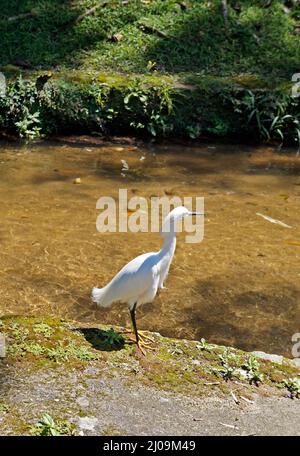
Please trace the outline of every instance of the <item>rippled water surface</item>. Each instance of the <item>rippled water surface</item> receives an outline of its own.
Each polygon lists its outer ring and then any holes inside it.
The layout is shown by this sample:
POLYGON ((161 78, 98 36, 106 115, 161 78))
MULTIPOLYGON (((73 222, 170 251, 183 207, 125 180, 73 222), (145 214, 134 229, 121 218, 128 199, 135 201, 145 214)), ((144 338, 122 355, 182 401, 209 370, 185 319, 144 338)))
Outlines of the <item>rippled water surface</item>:
POLYGON ((118 188, 128 188, 128 194, 149 198, 154 195, 205 196, 205 240, 198 244, 185 244, 183 234, 179 235, 177 249, 166 285, 154 302, 139 309, 138 322, 140 328, 158 331, 164 335, 198 339, 203 337, 212 342, 250 349, 259 349, 291 356, 291 336, 300 330, 300 158, 292 151, 279 152, 270 147, 253 148, 235 145, 206 145, 195 147, 183 145, 136 145, 129 143, 105 143, 91 138, 81 137, 26 146, 0 143, 0 246, 0 314, 52 314, 82 321, 93 321, 124 325, 130 322, 127 307, 118 304, 108 310, 96 309, 89 298, 92 285, 103 286, 128 261, 140 253, 159 249, 161 239, 158 234, 144 233, 100 234, 96 229, 96 200, 103 195, 118 198, 118 188), (259 213, 282 221, 291 228, 272 223, 256 214, 259 213), (121 159, 127 162, 130 170, 123 172, 121 159), (81 184, 73 184, 78 177, 81 184))

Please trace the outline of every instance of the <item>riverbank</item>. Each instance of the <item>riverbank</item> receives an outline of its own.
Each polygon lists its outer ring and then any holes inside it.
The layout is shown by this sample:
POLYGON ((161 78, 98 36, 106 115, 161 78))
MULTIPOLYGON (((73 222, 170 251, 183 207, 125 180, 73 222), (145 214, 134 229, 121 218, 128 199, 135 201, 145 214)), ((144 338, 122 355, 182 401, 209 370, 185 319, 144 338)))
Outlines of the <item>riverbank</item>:
POLYGON ((0 97, 0 132, 4 136, 20 137, 27 139, 37 139, 44 136, 78 133, 108 137, 112 135, 130 135, 156 138, 171 137, 198 140, 213 138, 255 143, 273 140, 277 142, 300 146, 299 99, 292 96, 292 83, 287 81, 275 83, 254 75, 243 75, 226 77, 187 75, 171 76, 155 74, 151 75, 134 75, 95 73, 85 74, 79 71, 74 70, 67 73, 44 72, 29 74, 8 80, 5 97, 0 97))
POLYGON ((300 404, 298 400, 300 367, 296 362, 280 357, 248 353, 233 348, 209 344, 205 341, 191 341, 165 338, 156 333, 149 333, 153 339, 153 349, 143 356, 129 340, 118 332, 120 328, 112 328, 103 325, 95 326, 48 317, 32 317, 10 316, 1 318, 1 331, 7 338, 7 355, 0 363, 1 373, 0 386, 1 392, 0 411, 1 435, 41 434, 51 427, 61 434, 108 435, 164 435, 198 435, 300 434, 298 419, 300 404))
POLYGON ((299 99, 292 96, 293 78, 299 71, 300 49, 299 20, 300 16, 299 5, 294 2, 227 2, 227 13, 219 0, 212 2, 162 0, 142 1, 113 1, 94 4, 89 0, 80 1, 74 0, 71 5, 51 1, 35 1, 35 7, 15 1, 5 5, 0 16, 3 46, 0 51, 1 70, 7 81, 6 97, 0 97, 0 130, 3 134, 30 139, 64 133, 80 133, 106 136, 118 134, 158 137, 181 137, 201 140, 207 137, 253 142, 273 140, 298 145, 300 140, 299 99))

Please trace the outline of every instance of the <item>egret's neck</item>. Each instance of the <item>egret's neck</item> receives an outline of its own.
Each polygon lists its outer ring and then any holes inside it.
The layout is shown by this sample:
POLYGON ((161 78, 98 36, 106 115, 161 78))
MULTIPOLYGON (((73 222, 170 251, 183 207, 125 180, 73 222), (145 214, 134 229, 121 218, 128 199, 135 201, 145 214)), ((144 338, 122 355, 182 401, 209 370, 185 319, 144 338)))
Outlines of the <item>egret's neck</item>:
POLYGON ((164 236, 164 241, 161 249, 160 252, 159 251, 161 257, 168 255, 173 256, 176 246, 176 233, 175 231, 171 231, 164 236))

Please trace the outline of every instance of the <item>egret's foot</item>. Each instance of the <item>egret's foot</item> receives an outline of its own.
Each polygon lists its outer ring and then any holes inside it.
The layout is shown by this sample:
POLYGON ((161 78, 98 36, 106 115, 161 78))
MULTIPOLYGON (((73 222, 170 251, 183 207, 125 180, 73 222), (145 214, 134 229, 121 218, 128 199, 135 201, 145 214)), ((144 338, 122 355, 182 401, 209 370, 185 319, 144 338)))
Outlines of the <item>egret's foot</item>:
POLYGON ((137 345, 138 348, 143 355, 146 356, 146 351, 149 350, 155 350, 155 348, 150 345, 152 343, 150 342, 144 341, 140 339, 138 342, 135 341, 137 345))
MULTIPOLYGON (((151 343, 155 342, 154 341, 154 339, 146 334, 142 331, 138 331, 139 339, 141 341, 147 344, 147 340, 148 341, 151 343)), ((120 331, 121 334, 134 334, 133 330, 125 328, 125 329, 120 331)), ((136 343, 136 340, 134 339, 129 338, 130 340, 134 340, 136 343)))
POLYGON ((153 343, 155 342, 153 338, 148 335, 143 332, 145 331, 138 331, 139 339, 145 343, 145 344, 149 343, 153 343), (148 341, 150 342, 147 342, 148 341))
POLYGON ((128 338, 131 344, 136 344, 138 348, 143 355, 146 355, 146 351, 149 350, 155 350, 155 348, 150 344, 154 343, 154 340, 151 338, 145 335, 141 335, 139 331, 139 340, 137 341, 135 336, 133 334, 130 338, 129 336, 128 338))

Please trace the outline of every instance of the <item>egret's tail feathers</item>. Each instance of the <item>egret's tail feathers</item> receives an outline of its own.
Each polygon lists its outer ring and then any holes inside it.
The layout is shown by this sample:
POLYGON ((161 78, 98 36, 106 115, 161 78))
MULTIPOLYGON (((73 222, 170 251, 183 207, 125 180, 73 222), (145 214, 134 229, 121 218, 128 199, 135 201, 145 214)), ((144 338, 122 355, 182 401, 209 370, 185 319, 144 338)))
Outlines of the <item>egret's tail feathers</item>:
POLYGON ((98 288, 94 287, 92 291, 92 300, 99 306, 104 307, 108 307, 111 303, 106 301, 105 298, 105 294, 106 290, 104 286, 104 288, 98 288))

